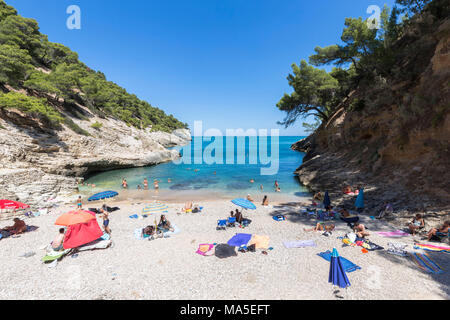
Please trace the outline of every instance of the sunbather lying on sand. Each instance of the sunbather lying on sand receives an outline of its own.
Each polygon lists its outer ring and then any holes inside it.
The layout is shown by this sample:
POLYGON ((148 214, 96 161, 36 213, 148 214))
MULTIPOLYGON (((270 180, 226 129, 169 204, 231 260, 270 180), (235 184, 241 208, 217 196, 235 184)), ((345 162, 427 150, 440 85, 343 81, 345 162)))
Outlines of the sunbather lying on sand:
POLYGON ((350 214, 346 209, 342 209, 339 211, 341 215, 345 218, 350 216, 350 214))
POLYGON ((356 222, 353 228, 355 233, 356 233, 357 237, 362 238, 363 238, 370 235, 366 230, 365 226, 363 224, 356 222))
POLYGON ((10 232, 11 235, 15 235, 20 234, 26 231, 27 229, 27 227, 24 221, 18 218, 14 218, 13 221, 14 221, 14 225, 3 228, 2 230, 10 232))
POLYGON ((443 233, 447 233, 449 231, 450 221, 445 221, 442 226, 441 226, 438 228, 432 228, 427 234, 427 239, 430 240, 435 236, 437 232, 443 233))
POLYGON ((417 214, 410 224, 408 226, 410 231, 412 235, 415 235, 420 229, 424 228, 425 224, 424 220, 421 214, 417 214))
POLYGON ((321 192, 317 192, 313 197, 313 201, 314 200, 320 201, 319 202, 323 200, 323 196, 322 196, 321 192))
POLYGON ((184 207, 180 210, 183 212, 188 212, 192 211, 193 204, 191 200, 190 202, 186 202, 184 207))
POLYGON ((251 202, 254 202, 254 199, 252 198, 250 194, 247 195, 247 200, 251 202))
POLYGON ((316 226, 316 227, 309 229, 304 228, 304 231, 325 231, 330 232, 334 230, 335 228, 335 224, 325 225, 321 223, 317 223, 316 226))

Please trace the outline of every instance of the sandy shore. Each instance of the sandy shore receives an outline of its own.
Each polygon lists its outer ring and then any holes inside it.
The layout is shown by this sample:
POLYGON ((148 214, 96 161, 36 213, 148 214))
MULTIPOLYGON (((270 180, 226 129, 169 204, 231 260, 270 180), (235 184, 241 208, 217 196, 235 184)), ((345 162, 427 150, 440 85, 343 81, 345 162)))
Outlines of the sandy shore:
MULTIPOLYGON (((0 239, 0 299, 341 299, 334 294, 332 286, 328 283, 329 263, 316 254, 336 247, 341 255, 363 268, 348 274, 352 287, 337 294, 344 299, 450 299, 449 254, 433 252, 432 257, 447 273, 434 275, 425 273, 407 258, 391 255, 382 250, 362 254, 360 247, 342 247, 342 241, 336 238, 350 231, 345 223, 337 222, 337 229, 330 237, 324 237, 321 233, 305 232, 303 228, 315 225, 315 219, 299 215, 298 203, 278 203, 269 208, 258 206, 257 210, 245 212, 245 216, 254 221, 247 229, 230 228, 225 231, 217 231, 215 227, 218 219, 227 217, 230 210, 236 207, 227 200, 208 201, 200 203, 204 208, 201 213, 179 215, 175 212, 183 205, 179 203, 169 203, 168 219, 181 229, 180 233, 169 238, 150 241, 136 240, 133 234, 134 228, 143 227, 154 222, 154 217, 140 220, 130 219, 129 215, 140 212, 147 202, 136 200, 132 202, 108 201, 109 206, 119 206, 122 210, 111 213, 111 225, 114 247, 104 250, 80 252, 77 258, 66 257, 54 268, 49 268, 39 260, 45 255, 41 248, 53 239, 58 229, 54 222, 59 214, 71 210, 73 206, 58 207, 45 216, 26 219, 27 224, 38 226, 38 230, 24 234, 17 238, 0 239), (237 232, 265 235, 270 236, 270 244, 274 249, 264 256, 259 249, 256 253, 240 253, 235 257, 220 259, 214 256, 204 257, 195 253, 200 243, 225 243, 237 232), (318 247, 287 249, 283 246, 283 241, 314 239, 318 247), (284 213, 288 221, 277 222, 272 219, 273 214, 284 213), (36 252, 34 256, 26 258, 19 256, 28 252, 36 252)), ((374 231, 394 230, 390 225, 363 217, 363 221, 371 230, 370 240, 384 247, 391 241, 406 243, 411 252, 414 239, 410 236, 397 239, 379 237, 374 231)), ((1 220, 0 228, 11 223, 1 220)))

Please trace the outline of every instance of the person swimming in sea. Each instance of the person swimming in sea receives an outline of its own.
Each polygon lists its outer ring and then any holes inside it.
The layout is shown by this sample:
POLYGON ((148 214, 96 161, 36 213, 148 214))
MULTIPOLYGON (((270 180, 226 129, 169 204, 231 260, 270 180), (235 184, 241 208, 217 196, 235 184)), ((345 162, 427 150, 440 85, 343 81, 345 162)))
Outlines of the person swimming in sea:
POLYGON ((252 179, 251 178, 250 183, 254 183, 255 181, 256 180, 252 179))
POLYGON ((144 188, 146 190, 148 190, 148 181, 146 177, 143 182, 144 188))

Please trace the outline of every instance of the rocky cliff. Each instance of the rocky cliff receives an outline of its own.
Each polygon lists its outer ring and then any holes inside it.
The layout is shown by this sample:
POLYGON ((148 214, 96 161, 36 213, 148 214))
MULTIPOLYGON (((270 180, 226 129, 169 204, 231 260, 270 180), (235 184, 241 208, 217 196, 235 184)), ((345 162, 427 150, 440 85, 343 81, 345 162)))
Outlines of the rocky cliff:
POLYGON ((177 129, 171 133, 161 132, 151 132, 151 128, 144 130, 128 126, 124 122, 108 117, 99 118, 81 105, 86 120, 71 118, 79 127, 86 131, 89 135, 78 134, 65 126, 59 130, 53 130, 40 125, 39 121, 16 110, 0 110, 0 198, 17 199, 26 203, 44 206, 50 198, 63 198, 73 193, 77 190, 76 180, 94 172, 117 169, 152 165, 172 160, 178 156, 178 152, 167 148, 188 143, 191 138, 189 130, 185 129, 177 129), (100 123, 97 129, 91 126, 95 123, 100 123))
POLYGON ((328 122, 324 123, 314 134, 294 145, 292 148, 307 153, 302 166, 296 171, 302 183, 314 191, 330 190, 335 204, 353 204, 354 198, 342 195, 342 187, 346 185, 365 187, 367 207, 365 212, 375 214, 386 200, 393 203, 400 216, 410 217, 413 212, 427 212, 429 219, 441 220, 450 218, 450 37, 450 19, 436 21, 431 15, 423 15, 414 21, 407 33, 396 45, 402 54, 397 60, 399 76, 379 80, 375 79, 372 84, 358 87, 341 105, 328 122))

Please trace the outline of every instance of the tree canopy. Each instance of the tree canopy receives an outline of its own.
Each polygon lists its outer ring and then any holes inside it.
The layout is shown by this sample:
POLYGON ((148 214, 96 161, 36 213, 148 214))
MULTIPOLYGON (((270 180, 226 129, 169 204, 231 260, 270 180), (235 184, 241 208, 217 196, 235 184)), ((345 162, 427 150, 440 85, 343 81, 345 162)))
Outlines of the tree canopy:
MULTIPOLYGON (((32 94, 37 92, 41 96, 55 96, 59 99, 63 99, 65 108, 70 109, 76 102, 85 104, 92 112, 102 116, 111 116, 123 121, 132 126, 145 128, 151 126, 153 130, 159 130, 169 132, 179 128, 186 128, 187 124, 181 122, 171 115, 167 115, 161 109, 151 106, 148 102, 141 100, 118 85, 106 79, 104 74, 91 69, 78 60, 78 54, 72 51, 64 45, 48 41, 47 36, 40 33, 38 24, 35 20, 21 17, 14 8, 6 4, 4 0, 0 0, 0 85, 7 84, 16 88, 25 88, 32 94)), ((49 103, 48 108, 52 108, 49 103)), ((40 110, 44 108, 34 108, 40 110)))

